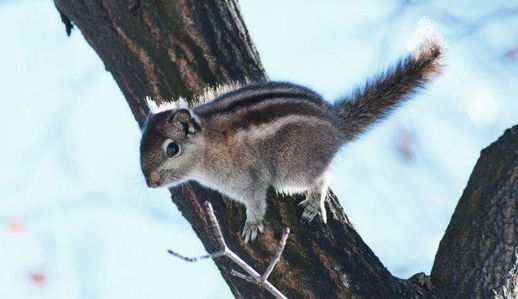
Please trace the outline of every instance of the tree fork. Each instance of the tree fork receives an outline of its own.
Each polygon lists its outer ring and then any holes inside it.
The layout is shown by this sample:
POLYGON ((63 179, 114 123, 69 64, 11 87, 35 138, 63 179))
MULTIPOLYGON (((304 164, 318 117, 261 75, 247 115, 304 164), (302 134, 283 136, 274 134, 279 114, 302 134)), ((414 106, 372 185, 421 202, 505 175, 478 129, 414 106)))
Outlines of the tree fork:
MULTIPOLYGON (((63 18, 80 29, 86 39, 100 57, 122 91, 139 126, 143 125, 147 112, 144 96, 150 96, 160 101, 183 96, 189 99, 202 92, 205 87, 228 82, 250 80, 254 81, 265 80, 266 75, 244 24, 236 0, 216 0, 212 1, 190 0, 159 1, 147 0, 54 0, 63 18)), ((299 222, 301 210, 296 206, 303 196, 284 196, 269 192, 269 206, 265 221, 265 232, 252 244, 244 245, 240 237, 240 231, 245 219, 244 208, 195 183, 190 183, 171 190, 172 200, 190 223, 209 253, 218 248, 218 243, 207 220, 203 202, 208 199, 213 205, 223 230, 224 237, 228 244, 243 260, 261 271, 268 267, 269 257, 274 254, 284 226, 293 230, 281 258, 269 280, 289 298, 434 298, 440 293, 424 274, 418 274, 407 280, 396 278, 389 273, 353 228, 337 199, 332 193, 326 205, 328 212, 328 225, 315 222, 303 226, 299 222)), ((230 274, 234 265, 223 257, 215 262, 236 298, 269 298, 269 294, 260 288, 230 274)), ((441 271, 434 268, 433 277, 441 278, 441 271)))

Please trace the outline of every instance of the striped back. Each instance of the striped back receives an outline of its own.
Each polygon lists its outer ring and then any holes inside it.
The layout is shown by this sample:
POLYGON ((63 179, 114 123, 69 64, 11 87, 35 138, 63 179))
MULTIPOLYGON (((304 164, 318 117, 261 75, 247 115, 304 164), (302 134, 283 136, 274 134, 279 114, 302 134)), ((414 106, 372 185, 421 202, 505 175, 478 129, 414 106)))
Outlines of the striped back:
POLYGON ((309 89, 304 87, 289 83, 279 82, 265 82, 261 83, 248 85, 217 97, 213 101, 195 108, 193 112, 202 118, 209 120, 224 117, 233 124, 232 126, 236 129, 270 123, 279 119, 291 116, 298 116, 315 117, 329 121, 332 116, 329 105, 316 93, 309 89))

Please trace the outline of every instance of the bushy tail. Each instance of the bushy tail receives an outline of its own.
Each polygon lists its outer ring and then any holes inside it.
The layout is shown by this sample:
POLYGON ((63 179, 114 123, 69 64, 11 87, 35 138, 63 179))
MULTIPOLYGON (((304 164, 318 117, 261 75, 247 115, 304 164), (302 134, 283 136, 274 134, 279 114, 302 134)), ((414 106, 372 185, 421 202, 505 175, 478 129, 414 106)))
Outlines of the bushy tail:
POLYGON ((350 96, 335 103, 334 108, 340 113, 340 126, 344 131, 347 139, 353 139, 381 119, 416 92, 426 83, 441 72, 443 65, 442 60, 444 49, 433 25, 428 21, 422 21, 417 31, 424 31, 424 39, 414 51, 406 57, 402 59, 394 66, 375 79, 369 81, 363 88, 356 91, 350 96))

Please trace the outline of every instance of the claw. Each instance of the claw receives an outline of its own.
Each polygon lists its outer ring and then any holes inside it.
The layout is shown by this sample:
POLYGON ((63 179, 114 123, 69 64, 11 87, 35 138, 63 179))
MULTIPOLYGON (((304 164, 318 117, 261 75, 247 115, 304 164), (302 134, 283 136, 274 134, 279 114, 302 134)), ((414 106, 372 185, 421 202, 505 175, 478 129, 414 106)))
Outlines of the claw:
POLYGON ((303 201, 299 202, 298 206, 305 207, 308 205, 309 201, 308 199, 304 199, 306 200, 301 200, 303 201))
POLYGON ((325 207, 322 205, 320 209, 319 217, 321 221, 325 224, 327 223, 327 213, 325 207))
POLYGON ((244 239, 246 237, 247 233, 247 227, 245 223, 245 227, 244 227, 241 235, 244 239))
POLYGON ((251 222, 245 222, 245 225, 243 229, 242 236, 244 238, 244 242, 247 243, 250 241, 254 241, 257 238, 258 234, 263 232, 264 230, 264 226, 261 221, 257 223, 251 222))
POLYGON ((258 227, 259 232, 262 233, 264 232, 264 226, 261 222, 258 227))
POLYGON ((326 211, 324 205, 315 205, 314 202, 311 202, 307 199, 300 202, 299 205, 304 207, 304 210, 302 214, 301 222, 305 224, 311 222, 317 214, 318 214, 323 223, 327 223, 327 218, 326 211))

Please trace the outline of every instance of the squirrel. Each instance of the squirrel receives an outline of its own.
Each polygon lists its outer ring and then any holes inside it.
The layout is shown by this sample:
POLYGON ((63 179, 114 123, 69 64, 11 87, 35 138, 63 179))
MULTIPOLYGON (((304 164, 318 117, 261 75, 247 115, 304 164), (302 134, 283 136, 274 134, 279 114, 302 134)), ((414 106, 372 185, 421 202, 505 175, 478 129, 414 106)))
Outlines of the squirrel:
POLYGON ((164 102, 161 106, 147 97, 150 113, 143 131, 140 148, 142 170, 149 187, 174 186, 192 179, 245 205, 246 209, 246 220, 242 234, 245 243, 255 240, 264 227, 262 222, 267 208, 266 194, 269 187, 285 192, 304 192, 307 198, 299 204, 304 207, 302 221, 311 222, 316 215, 325 223, 327 219, 324 204, 328 190, 328 174, 330 162, 341 147, 356 138, 368 128, 383 118, 442 71, 444 50, 438 37, 429 29, 429 33, 418 47, 392 67, 347 97, 330 104, 314 91, 295 84, 283 82, 259 82, 228 86, 202 95, 200 101, 205 102, 189 109, 172 102, 164 102))

